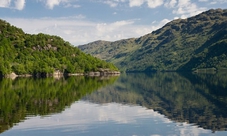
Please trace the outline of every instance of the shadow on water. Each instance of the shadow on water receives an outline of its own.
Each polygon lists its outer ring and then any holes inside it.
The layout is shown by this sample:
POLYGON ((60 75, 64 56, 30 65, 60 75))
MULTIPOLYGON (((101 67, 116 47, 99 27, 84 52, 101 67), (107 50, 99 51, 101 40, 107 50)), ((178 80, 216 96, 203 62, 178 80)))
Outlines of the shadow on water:
POLYGON ((12 127, 16 124, 24 120, 29 116, 34 116, 38 115, 43 116, 51 114, 58 113, 62 112, 65 108, 69 106, 76 101, 80 100, 82 97, 95 91, 101 87, 114 83, 118 77, 113 77, 106 79, 101 78, 97 77, 86 77, 80 76, 82 77, 70 77, 66 79, 62 78, 58 80, 53 78, 17 78, 14 80, 6 78, 0 79, 0 133, 4 132, 12 127))
POLYGON ((114 102, 119 103, 130 105, 139 105, 157 111, 173 121, 180 122, 187 122, 196 125, 205 129, 209 129, 213 131, 227 131, 227 73, 203 74, 181 73, 150 73, 146 74, 132 74, 122 75, 112 86, 108 86, 97 91, 87 96, 82 99, 101 104, 114 102))

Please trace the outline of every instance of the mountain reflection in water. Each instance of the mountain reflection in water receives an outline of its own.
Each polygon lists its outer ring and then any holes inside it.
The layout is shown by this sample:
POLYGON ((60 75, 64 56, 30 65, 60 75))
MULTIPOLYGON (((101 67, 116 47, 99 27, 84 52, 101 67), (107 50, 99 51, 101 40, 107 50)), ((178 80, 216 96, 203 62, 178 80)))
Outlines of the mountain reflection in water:
POLYGON ((84 96, 91 93, 96 90, 108 84, 114 83, 118 77, 112 77, 107 79, 103 79, 98 77, 86 77, 80 76, 82 77, 70 77, 66 79, 62 78, 58 80, 53 78, 17 78, 14 80, 8 78, 0 79, 0 133, 4 132, 4 131, 9 129, 15 125, 13 124, 23 121, 27 119, 27 116, 36 116, 38 115, 43 116, 51 114, 56 114, 62 112, 66 108, 76 101, 80 100, 84 96))
POLYGON ((3 135, 68 135, 159 135, 208 135, 213 133, 216 135, 227 135, 227 73, 206 74, 176 73, 150 73, 148 74, 122 74, 119 78, 115 77, 107 79, 80 77, 72 77, 68 79, 54 80, 56 79, 25 79, 23 78, 14 80, 8 79, 2 79, 0 83, 0 129, 3 135))
POLYGON ((157 111, 172 120, 176 122, 185 122, 197 125, 205 129, 209 129, 213 131, 226 131, 227 129, 227 73, 206 74, 176 73, 153 73, 149 74, 130 74, 123 76, 112 86, 107 87, 95 92, 88 96, 83 99, 88 100, 92 102, 99 103, 109 103, 113 102, 125 104, 135 105, 139 105, 157 111))
POLYGON ((10 131, 2 134, 5 135, 24 135, 31 135, 35 136, 46 135, 63 136, 61 135, 73 136, 77 135, 82 136, 101 136, 112 136, 116 135, 121 136, 131 136, 136 135, 140 136, 143 135, 147 136, 152 135, 164 135, 162 136, 171 135, 206 135, 211 134, 210 130, 199 129, 195 126, 185 123, 175 123, 158 113, 151 109, 147 109, 143 107, 139 106, 134 106, 124 105, 116 103, 109 103, 103 105, 80 101, 75 103, 68 109, 67 109, 60 114, 55 114, 50 116, 42 117, 32 117, 28 118, 25 122, 21 123, 10 131))

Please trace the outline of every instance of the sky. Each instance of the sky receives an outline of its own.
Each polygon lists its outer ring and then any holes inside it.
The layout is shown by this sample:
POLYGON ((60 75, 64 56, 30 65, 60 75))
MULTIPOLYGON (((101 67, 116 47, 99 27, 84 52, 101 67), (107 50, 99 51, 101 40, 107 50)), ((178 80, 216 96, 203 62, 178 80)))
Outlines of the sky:
POLYGON ((180 18, 184 19, 198 14, 207 10, 220 8, 225 9, 227 8, 227 0, 0 0, 0 19, 4 20, 17 27, 23 29, 25 33, 34 34, 42 33, 60 36, 65 40, 76 46, 99 40, 114 41, 122 39, 133 38, 137 38, 160 28, 172 20, 180 18))

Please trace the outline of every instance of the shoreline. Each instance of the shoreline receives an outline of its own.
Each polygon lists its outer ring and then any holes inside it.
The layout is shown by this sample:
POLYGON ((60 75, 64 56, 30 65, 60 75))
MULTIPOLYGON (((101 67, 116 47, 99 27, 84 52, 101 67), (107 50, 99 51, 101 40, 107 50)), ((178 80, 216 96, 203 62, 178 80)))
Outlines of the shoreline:
POLYGON ((32 77, 43 78, 48 77, 52 77, 57 78, 62 77, 79 76, 84 76, 95 77, 112 76, 119 76, 121 73, 118 71, 98 71, 96 72, 79 73, 68 73, 56 72, 49 74, 51 73, 45 73, 29 74, 25 74, 17 75, 17 74, 13 72, 9 74, 4 75, 0 75, 0 77, 5 78, 3 77, 8 78, 14 79, 18 77, 25 77, 23 78, 32 77))

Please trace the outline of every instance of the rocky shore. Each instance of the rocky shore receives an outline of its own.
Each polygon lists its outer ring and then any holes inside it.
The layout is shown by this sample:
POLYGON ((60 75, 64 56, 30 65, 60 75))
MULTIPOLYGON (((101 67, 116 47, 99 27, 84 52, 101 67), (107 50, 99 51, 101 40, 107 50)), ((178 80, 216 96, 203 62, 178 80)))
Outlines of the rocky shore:
POLYGON ((5 75, 2 76, 5 77, 14 79, 18 77, 56 77, 56 78, 64 76, 119 76, 120 74, 120 72, 118 71, 112 71, 108 69, 99 69, 98 71, 92 72, 94 71, 83 73, 64 73, 58 70, 54 71, 54 73, 38 73, 31 75, 33 74, 27 74, 17 75, 17 74, 13 72, 9 74, 5 75))

